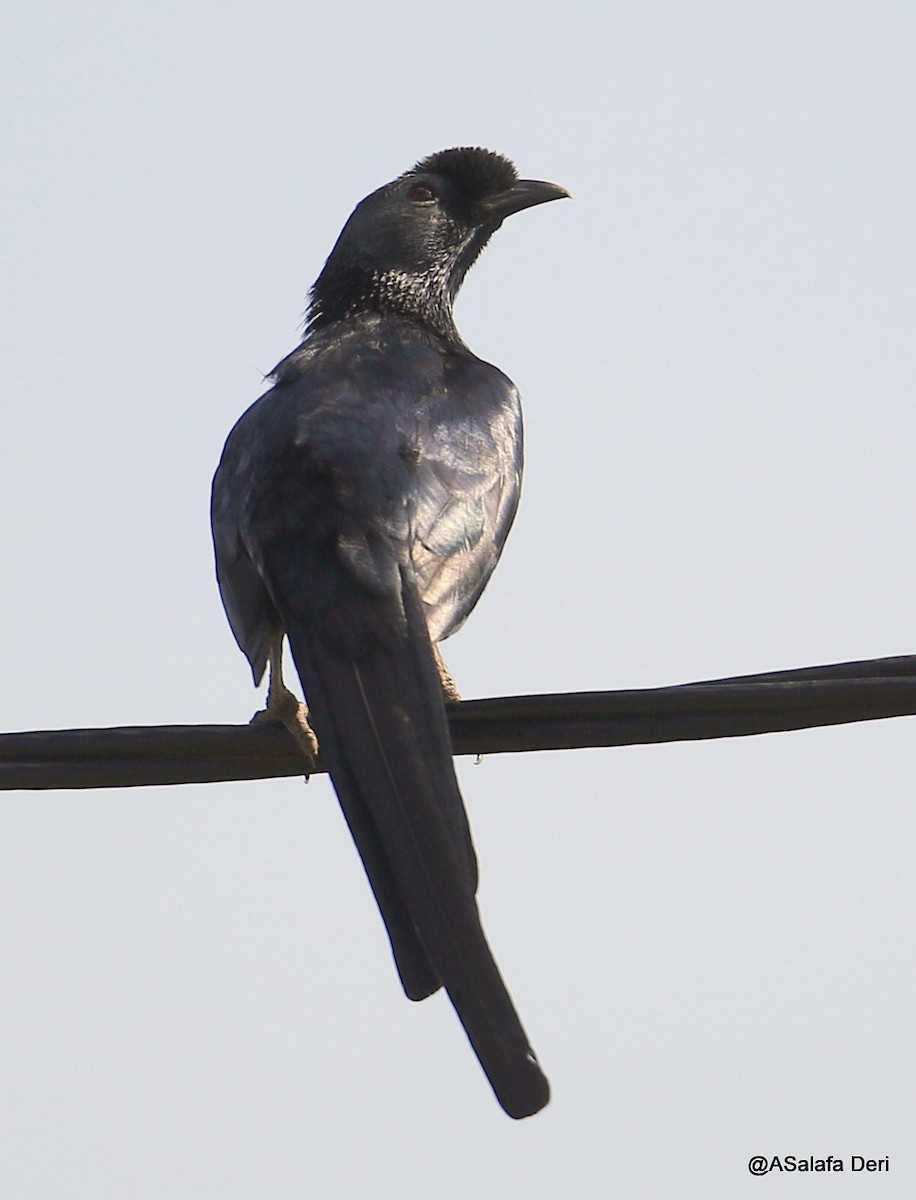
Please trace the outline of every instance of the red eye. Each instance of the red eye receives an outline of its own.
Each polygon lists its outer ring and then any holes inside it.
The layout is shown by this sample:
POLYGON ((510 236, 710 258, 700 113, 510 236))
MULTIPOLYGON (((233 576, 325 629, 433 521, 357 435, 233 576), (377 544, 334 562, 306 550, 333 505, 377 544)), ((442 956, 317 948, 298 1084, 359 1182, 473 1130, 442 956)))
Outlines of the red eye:
POLYGON ((410 188, 408 195, 411 200, 418 203, 427 203, 435 200, 435 194, 431 187, 422 183, 417 183, 410 188))

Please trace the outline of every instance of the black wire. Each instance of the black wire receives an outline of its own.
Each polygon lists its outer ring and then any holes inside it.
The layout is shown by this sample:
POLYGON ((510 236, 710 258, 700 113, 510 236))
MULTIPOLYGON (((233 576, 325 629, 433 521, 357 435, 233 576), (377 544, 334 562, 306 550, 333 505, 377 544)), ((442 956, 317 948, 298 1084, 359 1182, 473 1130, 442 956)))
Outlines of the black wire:
MULTIPOLYGON (((455 754, 495 753, 614 746, 744 736, 916 714, 916 656, 900 656, 722 679, 653 689, 493 698, 448 705, 455 754)), ((283 727, 260 724, 253 726, 176 726, 24 732, 0 735, 0 790, 126 787, 255 779, 303 774, 303 759, 294 740, 283 727)))

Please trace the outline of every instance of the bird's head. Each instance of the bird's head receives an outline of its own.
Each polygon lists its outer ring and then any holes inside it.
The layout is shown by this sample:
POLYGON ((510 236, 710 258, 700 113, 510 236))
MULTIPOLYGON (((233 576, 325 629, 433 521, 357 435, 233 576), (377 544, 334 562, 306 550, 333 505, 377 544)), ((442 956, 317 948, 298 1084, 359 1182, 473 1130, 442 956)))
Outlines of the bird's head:
POLYGON ((523 209, 570 195, 564 188, 552 183, 519 179, 515 167, 506 157, 481 148, 454 148, 428 156, 398 178, 372 193, 357 206, 341 233, 312 291, 307 321, 310 329, 366 312, 392 313, 408 316, 450 340, 458 339, 452 315, 452 304, 467 271, 505 218, 523 209))

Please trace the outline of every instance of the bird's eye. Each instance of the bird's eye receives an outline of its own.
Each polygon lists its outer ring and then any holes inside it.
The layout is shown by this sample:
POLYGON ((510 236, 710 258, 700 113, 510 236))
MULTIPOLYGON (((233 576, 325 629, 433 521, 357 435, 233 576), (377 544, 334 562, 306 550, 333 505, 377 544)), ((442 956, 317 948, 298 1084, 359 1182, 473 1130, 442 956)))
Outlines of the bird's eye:
POLYGON ((414 202, 421 203, 427 203, 435 200, 435 194, 432 188, 426 184, 420 183, 416 183, 410 189, 408 193, 409 199, 414 202))

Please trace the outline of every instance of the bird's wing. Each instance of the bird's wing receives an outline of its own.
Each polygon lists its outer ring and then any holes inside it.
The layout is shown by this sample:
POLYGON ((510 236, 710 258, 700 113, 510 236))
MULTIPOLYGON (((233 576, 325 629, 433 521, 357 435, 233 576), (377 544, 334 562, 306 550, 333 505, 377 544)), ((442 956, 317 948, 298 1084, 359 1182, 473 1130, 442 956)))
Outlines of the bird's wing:
POLYGON ((464 390, 488 397, 490 404, 481 405, 475 419, 458 422, 445 439, 433 424, 420 426, 415 531, 410 550, 432 640, 441 641, 457 630, 476 604, 499 559, 517 509, 522 475, 522 430, 520 401, 515 387, 493 367, 475 361, 466 373, 471 375, 464 390))
POLYGON ((211 496, 211 522, 219 590, 230 626, 238 644, 248 659, 256 686, 260 683, 267 665, 271 632, 281 627, 263 580, 245 549, 239 535, 239 510, 244 494, 244 469, 228 455, 214 478, 211 496))

